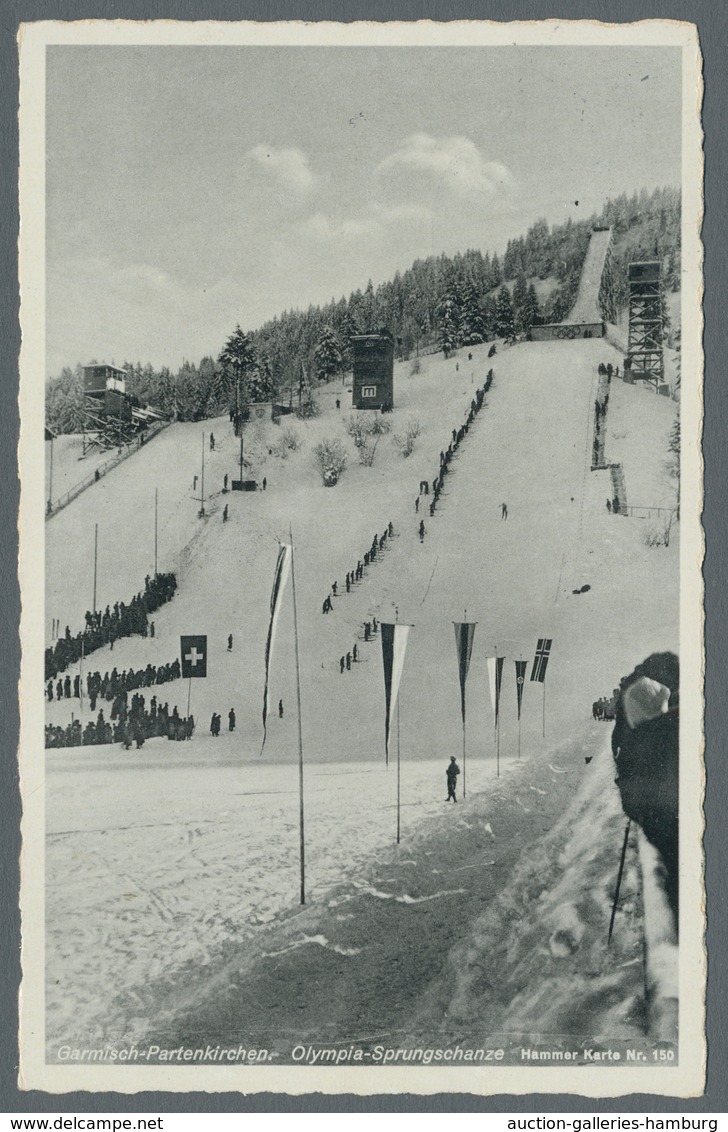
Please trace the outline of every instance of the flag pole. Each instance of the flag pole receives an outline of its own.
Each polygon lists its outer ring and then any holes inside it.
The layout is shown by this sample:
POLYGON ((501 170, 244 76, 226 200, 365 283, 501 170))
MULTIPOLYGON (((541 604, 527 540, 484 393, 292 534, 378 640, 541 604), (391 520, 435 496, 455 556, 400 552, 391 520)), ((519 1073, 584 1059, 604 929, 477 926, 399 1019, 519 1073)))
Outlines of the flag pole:
POLYGON ((203 431, 202 436, 201 463, 201 500, 200 517, 205 517, 205 499, 204 482, 205 460, 205 434, 203 431))
POLYGON ((400 703, 398 694, 397 703, 397 844, 400 844, 401 836, 401 821, 400 810, 401 806, 400 765, 400 703))
MULTIPOLYGON (((400 705, 399 690, 398 688, 397 701, 397 844, 400 844, 401 834, 401 781, 400 758, 400 705)), ((398 622, 398 609, 395 605, 395 622, 398 622)))
POLYGON ((621 888, 627 847, 631 824, 631 819, 629 819, 626 826, 622 848, 615 890, 608 933, 607 945, 610 945, 621 888))
POLYGON ((82 634, 81 641, 80 674, 79 683, 79 698, 80 702, 79 707, 79 713, 82 730, 83 733, 84 699, 83 685, 84 671, 85 647, 85 639, 82 634))
POLYGON ((97 592, 97 570, 98 548, 98 522, 95 526, 94 553, 93 591, 93 613, 96 614, 97 592))
POLYGON ((496 673, 495 677, 496 683, 496 746, 497 770, 497 777, 499 777, 500 739, 500 722, 499 699, 498 676, 498 654, 496 645, 495 653, 496 665, 496 673))
POLYGON ((544 674, 543 687, 543 706, 542 729, 542 737, 545 738, 546 736, 546 683, 545 676, 544 674))
POLYGON ((291 545, 291 573, 294 625, 294 642, 296 669, 296 680, 298 727, 299 771, 299 846, 300 868, 300 904, 305 905, 305 847, 304 824, 304 773, 301 713, 300 671, 297 612, 293 539, 292 530, 289 524, 289 534, 291 545))
MULTIPOLYGON (((522 704, 519 704, 518 719, 518 760, 520 763, 521 757, 521 714, 522 704)), ((521 685, 522 690, 524 685, 521 685)), ((522 660, 522 653, 521 658, 522 660)))
POLYGON ((158 488, 155 488, 155 512, 154 535, 154 576, 156 577, 158 573, 158 488))
MULTIPOLYGON (((463 712, 462 719, 463 741, 463 800, 466 796, 466 727, 465 704, 465 687, 463 687, 463 712)), ((467 625, 467 609, 464 609, 464 625, 467 625)))

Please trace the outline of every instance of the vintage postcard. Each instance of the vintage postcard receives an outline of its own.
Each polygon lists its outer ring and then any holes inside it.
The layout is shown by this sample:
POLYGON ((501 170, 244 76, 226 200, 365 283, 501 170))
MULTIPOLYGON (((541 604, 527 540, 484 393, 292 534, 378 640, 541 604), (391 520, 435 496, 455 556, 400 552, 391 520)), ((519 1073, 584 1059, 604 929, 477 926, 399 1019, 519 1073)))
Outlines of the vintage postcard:
POLYGON ((20 1084, 28 1090, 542 1094, 699 1096, 704 1084, 702 564, 702 213, 701 50, 691 23, 282 23, 36 22, 21 27, 21 472, 23 927, 20 1084))

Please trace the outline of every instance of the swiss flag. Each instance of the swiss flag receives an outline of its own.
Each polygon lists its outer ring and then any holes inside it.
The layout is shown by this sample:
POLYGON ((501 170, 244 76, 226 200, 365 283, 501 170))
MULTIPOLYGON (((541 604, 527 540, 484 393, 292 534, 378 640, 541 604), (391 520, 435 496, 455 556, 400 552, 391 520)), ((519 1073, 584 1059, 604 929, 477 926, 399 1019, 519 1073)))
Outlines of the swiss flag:
POLYGON ((207 657, 207 637, 203 635, 188 636, 181 636, 181 672, 183 678, 206 677, 207 657))

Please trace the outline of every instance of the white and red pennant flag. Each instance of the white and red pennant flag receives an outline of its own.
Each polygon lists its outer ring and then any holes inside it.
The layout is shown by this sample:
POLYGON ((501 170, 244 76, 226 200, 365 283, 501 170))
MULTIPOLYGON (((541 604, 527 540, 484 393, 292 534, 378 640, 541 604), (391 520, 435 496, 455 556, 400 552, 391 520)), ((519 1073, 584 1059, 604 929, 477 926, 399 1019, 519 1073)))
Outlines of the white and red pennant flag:
POLYGON ((463 725, 465 725, 466 706, 465 705, 466 699, 465 695, 466 683, 472 651, 476 623, 465 623, 454 623, 455 636, 461 694, 461 714, 463 725))
POLYGON ((388 623, 380 622, 385 688, 385 754, 388 761, 391 722, 397 700, 410 626, 398 623, 388 623))
POLYGON ((270 602, 270 618, 265 653, 265 674, 263 704, 263 739, 261 750, 262 754, 266 739, 266 728, 268 709, 268 696, 270 665, 283 592, 290 572, 292 548, 287 544, 281 544, 276 563, 270 602))
POLYGON ((531 681, 544 682, 552 644, 552 639, 539 638, 538 641, 532 668, 530 679, 531 681))
POLYGON ((524 660, 515 660, 516 683, 518 719, 520 722, 523 691, 527 662, 524 660))
POLYGON ((203 635, 182 635, 180 639, 181 669, 182 678, 204 678, 207 674, 207 637, 203 635))
POLYGON ((493 707, 496 729, 498 725, 500 692, 501 688, 503 667, 505 658, 496 656, 487 658, 487 665, 491 702, 493 707))

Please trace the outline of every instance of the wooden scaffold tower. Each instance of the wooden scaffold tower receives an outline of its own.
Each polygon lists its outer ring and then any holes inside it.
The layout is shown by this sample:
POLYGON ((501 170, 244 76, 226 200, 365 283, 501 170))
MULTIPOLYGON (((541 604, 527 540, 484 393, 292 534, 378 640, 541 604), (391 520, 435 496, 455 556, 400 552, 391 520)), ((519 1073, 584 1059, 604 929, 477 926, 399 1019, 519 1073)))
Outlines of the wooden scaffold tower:
POLYGON ((661 289, 661 265, 659 261, 630 263, 628 269, 629 296, 628 345, 627 357, 625 361, 625 372, 631 374, 631 381, 644 380, 654 387, 656 392, 660 392, 664 382, 663 325, 661 289))

